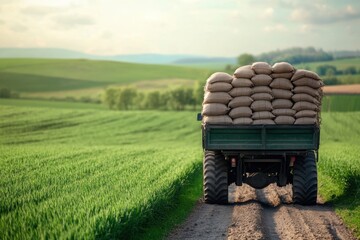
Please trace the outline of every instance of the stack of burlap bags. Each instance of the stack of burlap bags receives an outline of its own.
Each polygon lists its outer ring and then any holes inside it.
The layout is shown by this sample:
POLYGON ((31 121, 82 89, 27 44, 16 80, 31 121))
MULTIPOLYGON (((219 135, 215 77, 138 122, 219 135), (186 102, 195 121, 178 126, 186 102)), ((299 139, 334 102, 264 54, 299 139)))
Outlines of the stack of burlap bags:
POLYGON ((274 114, 275 118, 274 120, 276 124, 295 124, 295 115, 296 111, 292 109, 293 105, 292 97, 293 95, 293 85, 291 79, 295 71, 294 67, 290 64, 285 62, 280 62, 282 63, 277 63, 273 65, 272 70, 272 75, 273 80, 270 85, 274 99, 272 102, 273 109, 272 113, 274 114))
POLYGON ((292 99, 295 103, 293 108, 296 112, 295 117, 296 119, 295 124, 320 124, 320 117, 319 112, 321 109, 322 89, 320 88, 324 85, 320 78, 316 73, 306 70, 300 69, 295 72, 291 79, 294 86, 292 99))
POLYGON ((208 78, 204 89, 205 91, 203 105, 202 113, 203 117, 203 123, 224 124, 232 124, 232 118, 228 115, 229 111, 228 103, 233 99, 229 93, 233 88, 231 84, 233 77, 226 73, 218 72, 213 74, 208 78))
POLYGON ((253 84, 252 93, 251 98, 255 101, 251 104, 251 108, 253 111, 252 120, 253 118, 253 124, 275 124, 274 120, 273 120, 275 116, 272 113, 273 108, 272 103, 273 98, 271 89, 269 86, 272 81, 272 77, 270 76, 272 72, 272 67, 268 63, 262 62, 257 62, 253 64, 252 63, 251 68, 255 73, 251 80, 253 84))
POLYGON ((235 71, 233 76, 220 72, 212 74, 208 79, 205 88, 202 116, 203 114, 203 123, 226 124, 319 124, 319 114, 322 95, 321 87, 324 85, 316 73, 305 70, 297 70, 290 64, 285 62, 277 63, 272 66, 265 62, 257 62, 250 65, 240 67, 235 71))

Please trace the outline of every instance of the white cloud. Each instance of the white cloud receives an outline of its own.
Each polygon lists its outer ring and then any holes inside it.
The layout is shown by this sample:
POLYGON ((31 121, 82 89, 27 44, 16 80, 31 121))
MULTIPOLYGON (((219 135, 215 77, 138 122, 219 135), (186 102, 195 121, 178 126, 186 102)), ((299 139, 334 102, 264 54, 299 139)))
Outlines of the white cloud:
POLYGON ((12 24, 11 23, 10 28, 12 31, 22 33, 28 30, 28 27, 24 26, 26 25, 20 24, 12 24))
POLYGON ((28 6, 23 8, 21 11, 21 13, 28 15, 35 16, 43 16, 48 15, 54 13, 62 12, 66 9, 63 8, 51 6, 37 5, 31 5, 33 6, 28 6))
POLYGON ((266 8, 264 12, 264 15, 263 16, 267 18, 269 18, 273 16, 274 12, 274 8, 270 7, 268 8, 266 8))
POLYGON ((281 24, 276 24, 272 26, 266 26, 264 29, 265 32, 287 32, 288 30, 288 29, 285 25, 281 24))
POLYGON ((303 23, 320 24, 328 24, 338 22, 348 21, 356 19, 360 19, 360 12, 355 9, 351 4, 342 9, 338 9, 325 4, 314 4, 313 8, 299 8, 294 10, 291 14, 291 19, 295 21, 303 23))
POLYGON ((74 28, 82 26, 87 26, 94 25, 95 23, 95 19, 92 17, 88 15, 65 14, 64 14, 54 17, 53 19, 57 26, 59 26, 68 29, 74 28))

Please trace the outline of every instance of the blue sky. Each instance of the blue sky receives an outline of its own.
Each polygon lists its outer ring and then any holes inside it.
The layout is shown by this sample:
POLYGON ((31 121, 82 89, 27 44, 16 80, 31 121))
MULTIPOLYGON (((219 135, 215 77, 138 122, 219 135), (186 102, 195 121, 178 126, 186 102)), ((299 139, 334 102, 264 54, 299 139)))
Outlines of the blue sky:
POLYGON ((245 52, 256 54, 263 52, 295 46, 305 47, 310 46, 327 50, 360 50, 360 1, 354 0, 335 1, 331 0, 228 0, 224 1, 206 0, 176 0, 172 1, 160 0, 134 0, 130 1, 118 0, 14 0, 8 1, 0 0, 0 47, 52 47, 72 49, 88 53, 104 55, 149 53, 172 54, 188 54, 214 56, 236 56, 245 52))

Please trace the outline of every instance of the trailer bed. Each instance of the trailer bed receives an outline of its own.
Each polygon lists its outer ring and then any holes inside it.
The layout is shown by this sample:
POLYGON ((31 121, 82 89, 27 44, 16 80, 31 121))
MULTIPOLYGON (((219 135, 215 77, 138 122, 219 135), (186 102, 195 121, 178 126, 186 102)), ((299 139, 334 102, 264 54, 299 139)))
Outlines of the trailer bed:
POLYGON ((318 126, 314 125, 228 125, 206 124, 202 126, 203 148, 207 150, 232 150, 236 151, 241 150, 248 151, 257 150, 274 151, 272 150, 283 151, 295 151, 318 150, 319 146, 319 142, 320 130, 318 126))

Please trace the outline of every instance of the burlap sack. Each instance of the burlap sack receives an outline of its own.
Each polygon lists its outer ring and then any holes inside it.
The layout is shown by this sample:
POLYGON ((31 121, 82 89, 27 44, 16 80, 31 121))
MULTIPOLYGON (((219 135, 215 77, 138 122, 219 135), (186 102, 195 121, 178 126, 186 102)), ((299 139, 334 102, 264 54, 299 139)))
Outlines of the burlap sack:
POLYGON ((269 101, 273 100, 274 97, 271 94, 267 93, 256 93, 252 95, 251 94, 251 98, 254 100, 264 100, 269 101))
POLYGON ((313 118, 303 117, 304 118, 300 118, 296 119, 295 123, 293 124, 318 124, 317 118, 313 118))
POLYGON ((251 69, 251 65, 245 65, 247 66, 242 66, 236 69, 234 73, 235 77, 238 78, 246 78, 251 79, 255 74, 255 72, 251 69))
POLYGON ((252 116, 253 121, 254 120, 263 119, 272 119, 276 117, 270 112, 268 111, 261 111, 259 112, 254 112, 252 116))
POLYGON ((296 102, 305 101, 313 103, 317 105, 318 107, 320 104, 320 103, 316 98, 311 96, 311 95, 303 93, 299 93, 301 94, 296 94, 292 96, 293 101, 296 102))
POLYGON ((206 92, 204 98, 204 102, 202 103, 219 103, 228 104, 231 99, 232 101, 232 97, 227 93, 223 92, 206 92))
POLYGON ((272 82, 272 78, 269 75, 263 74, 258 74, 251 78, 252 83, 253 81, 254 86, 270 86, 268 85, 272 82))
POLYGON ((317 116, 317 112, 316 112, 312 110, 304 110, 300 111, 295 114, 295 118, 305 118, 303 117, 310 118, 316 118, 317 116))
POLYGON ((251 69, 253 69, 254 70, 256 74, 265 74, 270 75, 272 72, 272 68, 268 63, 264 62, 256 62, 251 65, 251 69))
POLYGON ((251 97, 247 96, 243 96, 239 97, 236 97, 231 100, 228 105, 230 108, 234 108, 238 107, 243 106, 249 107, 254 100, 251 97))
POLYGON ((233 97, 246 96, 250 96, 252 93, 252 88, 246 87, 241 87, 239 88, 234 88, 228 93, 233 97))
POLYGON ((269 111, 273 110, 273 109, 272 105, 270 101, 258 100, 259 101, 254 101, 251 105, 251 109, 256 112, 259 111, 269 111))
POLYGON ((271 75, 273 79, 278 78, 282 78, 291 79, 293 75, 293 72, 289 73, 275 73, 271 74, 271 75))
POLYGON ((275 73, 289 73, 294 71, 294 67, 290 64, 286 62, 278 62, 280 63, 275 63, 272 67, 272 71, 275 73))
POLYGON ((319 111, 319 107, 318 106, 314 104, 309 102, 302 101, 300 102, 296 102, 292 108, 293 109, 297 111, 298 112, 304 110, 308 110, 319 111))
POLYGON ((292 91, 288 90, 280 89, 272 89, 272 94, 275 99, 291 99, 291 98, 293 95, 292 91))
POLYGON ((208 104, 204 104, 202 108, 202 115, 205 116, 215 116, 224 115, 228 113, 229 109, 225 104, 217 103, 210 103, 208 104))
POLYGON ((289 109, 293 106, 293 102, 291 100, 285 99, 276 99, 272 101, 272 105, 274 109, 284 109, 288 108, 289 109))
POLYGON ((310 78, 301 78, 293 82, 293 84, 296 86, 307 86, 312 88, 317 89, 325 85, 323 83, 321 80, 317 80, 310 78))
POLYGON ((271 89, 267 86, 255 86, 254 88, 253 86, 252 92, 253 94, 258 93, 267 93, 271 94, 272 93, 271 89))
POLYGON ((239 125, 243 125, 252 124, 253 120, 250 118, 235 118, 237 119, 233 119, 233 124, 239 125))
POLYGON ((293 92, 297 94, 298 93, 305 93, 310 95, 314 97, 319 100, 320 98, 321 100, 322 94, 321 92, 320 89, 317 89, 317 90, 310 87, 304 86, 298 86, 293 89, 293 92))
POLYGON ((213 73, 207 80, 207 83, 224 82, 231 83, 231 82, 233 78, 232 76, 226 73, 222 72, 215 72, 217 73, 213 73))
POLYGON ((299 70, 296 70, 292 78, 291 77, 291 81, 295 81, 296 80, 304 77, 320 80, 320 77, 314 72, 307 70, 301 69, 297 69, 299 70))
POLYGON ((283 78, 278 78, 274 79, 270 84, 271 89, 272 88, 288 90, 292 90, 293 89, 293 85, 289 79, 283 78))
POLYGON ((205 91, 214 92, 227 92, 231 90, 232 89, 232 85, 230 83, 222 82, 216 82, 214 83, 207 83, 205 86, 205 91))
POLYGON ((203 119, 203 123, 218 124, 232 124, 232 119, 227 115, 222 115, 218 116, 204 116, 203 119))
POLYGON ((234 78, 231 83, 233 87, 253 87, 254 84, 253 83, 250 79, 244 78, 234 78))
POLYGON ((252 115, 252 110, 248 107, 236 107, 238 108, 231 109, 230 113, 229 111, 229 116, 233 119, 244 117, 251 117, 252 115))
POLYGON ((295 120, 295 118, 290 116, 277 116, 274 121, 275 121, 276 124, 294 124, 295 120))
POLYGON ((257 119, 259 120, 254 120, 253 123, 253 125, 273 125, 276 123, 271 119, 257 119))
POLYGON ((275 109, 271 112, 276 116, 293 116, 291 117, 295 116, 296 112, 295 110, 291 109, 275 109))

